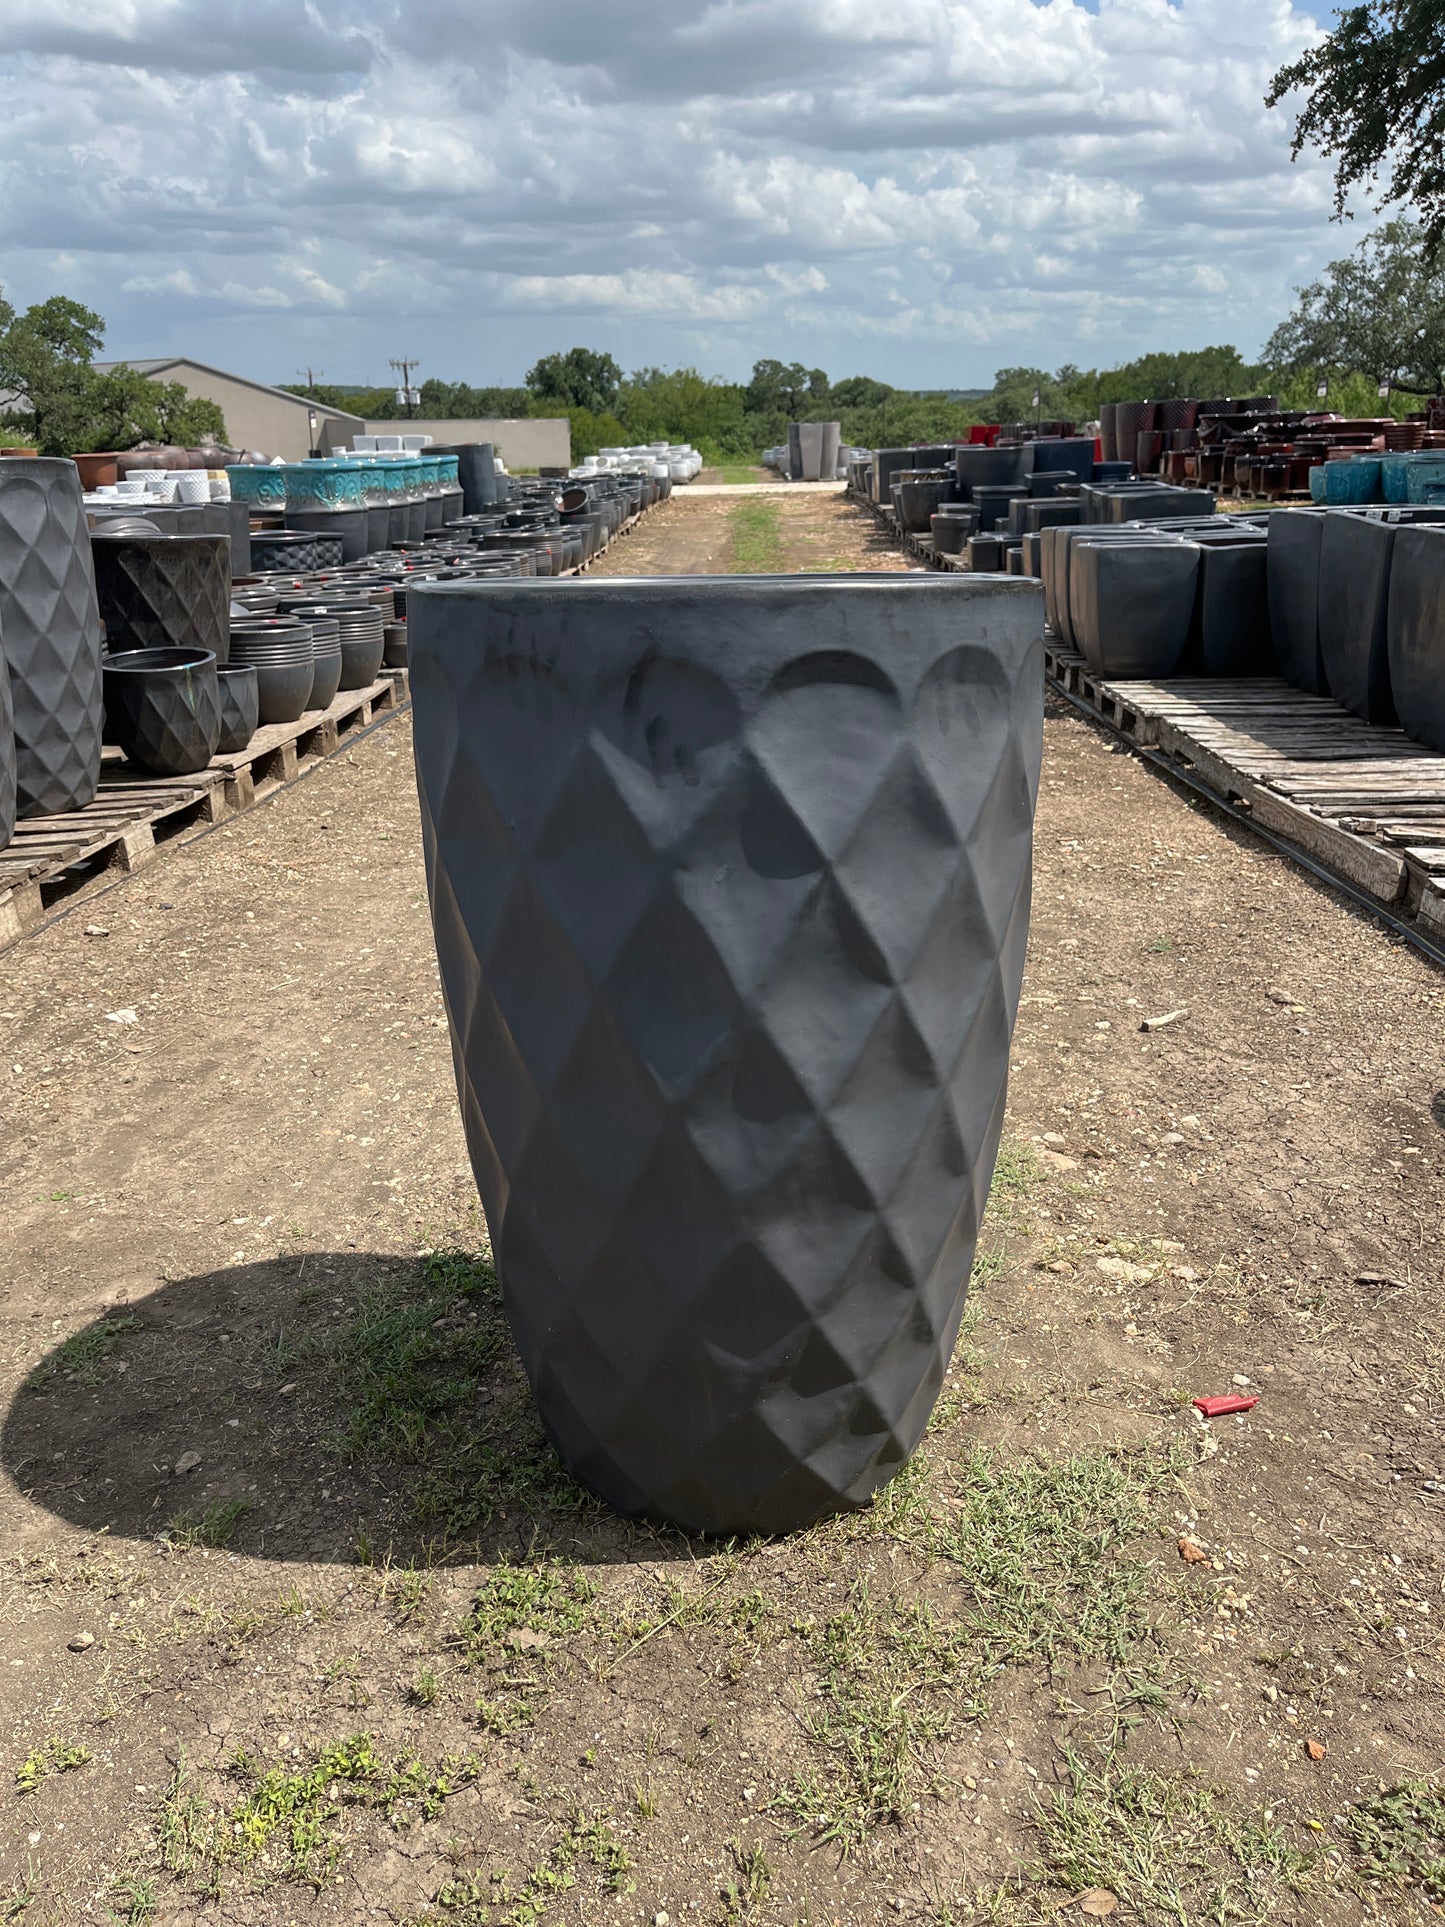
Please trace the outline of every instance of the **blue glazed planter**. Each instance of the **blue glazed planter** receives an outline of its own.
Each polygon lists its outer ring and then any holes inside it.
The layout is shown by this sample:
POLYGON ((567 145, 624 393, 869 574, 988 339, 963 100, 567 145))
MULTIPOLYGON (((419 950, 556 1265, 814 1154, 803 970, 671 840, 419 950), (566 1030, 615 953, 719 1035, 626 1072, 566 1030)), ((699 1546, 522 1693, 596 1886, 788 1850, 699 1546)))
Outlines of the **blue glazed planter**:
POLYGON ((286 500, 286 478, 282 468, 266 465, 239 465, 228 467, 232 499, 250 504, 263 504, 284 507, 286 500))
POLYGON ((445 489, 456 489, 459 485, 459 458, 455 455, 445 455, 437 458, 439 484, 445 489))
POLYGON ((1408 502, 1408 472, 1412 458, 1409 454, 1384 455, 1381 459, 1381 491, 1385 502, 1400 505, 1408 502))
POLYGON ((360 470, 348 464, 323 460, 315 460, 288 465, 280 471, 284 478, 287 507, 335 509, 360 506, 363 501, 363 478, 360 470))
POLYGON ((1433 455, 1417 456, 1408 466, 1406 474, 1408 503, 1424 505, 1430 500, 1426 490, 1445 484, 1445 457, 1433 455))
POLYGON ((1323 501, 1328 506, 1361 505, 1379 500, 1381 484, 1381 461, 1377 458, 1352 458, 1347 460, 1327 462, 1311 471, 1311 496, 1316 500, 1314 476, 1323 476, 1323 501))

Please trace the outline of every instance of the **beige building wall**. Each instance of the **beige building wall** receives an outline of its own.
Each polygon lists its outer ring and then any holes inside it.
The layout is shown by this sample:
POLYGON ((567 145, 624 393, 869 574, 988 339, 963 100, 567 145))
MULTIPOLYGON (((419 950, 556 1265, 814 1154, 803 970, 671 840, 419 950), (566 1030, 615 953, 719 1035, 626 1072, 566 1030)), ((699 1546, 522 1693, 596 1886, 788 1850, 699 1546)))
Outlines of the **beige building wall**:
MULTIPOLYGON (((183 362, 157 373, 155 379, 179 381, 192 396, 212 400, 220 407, 225 418, 228 443, 235 448, 253 450, 290 461, 304 460, 311 451, 310 404, 302 397, 292 401, 240 380, 183 362)), ((355 419, 316 404, 318 446, 325 446, 328 433, 335 439, 345 441, 358 425, 355 419)))
MULTIPOLYGON (((566 417, 537 419, 370 421, 364 425, 366 434, 428 434, 439 443, 491 442, 511 472, 544 467, 571 467, 570 425, 566 417)), ((348 443, 354 430, 343 424, 333 433, 332 447, 348 443)))

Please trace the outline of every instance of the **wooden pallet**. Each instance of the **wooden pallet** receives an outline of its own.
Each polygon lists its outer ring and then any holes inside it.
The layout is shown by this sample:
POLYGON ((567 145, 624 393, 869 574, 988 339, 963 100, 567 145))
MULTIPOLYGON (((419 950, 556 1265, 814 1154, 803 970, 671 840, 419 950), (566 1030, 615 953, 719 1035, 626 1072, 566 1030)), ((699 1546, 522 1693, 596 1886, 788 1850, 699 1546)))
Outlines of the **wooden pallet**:
POLYGON ((342 692, 325 711, 308 713, 295 723, 260 727, 243 753, 213 759, 207 769, 190 776, 157 778, 132 770, 113 747, 103 751, 101 779, 95 800, 84 810, 22 821, 0 859, 0 949, 42 923, 59 905, 114 876, 143 868, 164 844, 190 836, 249 807, 335 753, 382 714, 402 708, 408 700, 407 672, 397 669, 363 690, 342 692))
POLYGON ((1436 942, 1445 940, 1445 757, 1410 740, 1401 731, 1366 724, 1329 698, 1307 695, 1281 679, 1187 679, 1164 682, 1099 679, 1076 652, 1046 640, 1046 672, 1051 680, 1137 744, 1156 751, 1199 777, 1210 789, 1260 826, 1297 848, 1436 942))

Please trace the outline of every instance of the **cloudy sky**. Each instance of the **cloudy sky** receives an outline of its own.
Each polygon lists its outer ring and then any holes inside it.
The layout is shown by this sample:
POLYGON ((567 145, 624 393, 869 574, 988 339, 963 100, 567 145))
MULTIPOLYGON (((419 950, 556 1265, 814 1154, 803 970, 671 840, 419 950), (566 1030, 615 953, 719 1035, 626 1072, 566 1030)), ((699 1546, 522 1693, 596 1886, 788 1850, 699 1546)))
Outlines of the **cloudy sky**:
POLYGON ((1252 354, 1290 303, 1290 290, 1354 240, 1329 223, 1329 173, 1317 162, 1289 163, 1290 118, 1261 104, 1271 72, 1305 45, 1334 9, 1294 0, 519 0, 0 0, 0 283, 17 304, 64 291, 102 311, 113 356, 181 352, 267 381, 289 381, 310 363, 332 381, 386 381, 389 355, 419 356, 422 376, 514 383, 540 353, 580 343, 612 351, 624 366, 692 364, 713 375, 741 376, 763 354, 915 386, 982 385, 1005 363, 1106 365, 1147 350, 1231 341, 1252 354))

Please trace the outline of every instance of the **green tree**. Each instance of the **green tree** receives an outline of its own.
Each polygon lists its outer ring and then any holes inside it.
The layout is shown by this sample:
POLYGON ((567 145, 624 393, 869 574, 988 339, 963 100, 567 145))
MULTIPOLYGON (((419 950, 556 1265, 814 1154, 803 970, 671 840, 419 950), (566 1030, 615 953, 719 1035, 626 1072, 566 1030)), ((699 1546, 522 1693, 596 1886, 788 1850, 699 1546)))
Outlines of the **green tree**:
POLYGON ((525 384, 534 399, 604 413, 614 410, 622 380, 622 369, 610 355, 575 346, 564 353, 555 353, 542 358, 526 373, 525 384))
POLYGON ((215 403, 191 397, 180 383, 159 383, 125 366, 98 372, 92 363, 104 340, 104 322, 98 314, 65 296, 52 296, 19 314, 0 296, 0 390, 10 397, 3 425, 31 436, 43 454, 64 455, 106 448, 126 449, 146 440, 188 443, 225 440, 225 423, 215 403))
POLYGON ((476 387, 463 382, 450 383, 431 378, 421 384, 421 418, 430 420, 525 419, 532 411, 534 396, 528 387, 476 387))
POLYGON ((1296 119, 1292 154, 1314 145, 1335 162, 1335 217, 1345 217, 1351 188, 1374 191, 1383 171, 1389 173, 1380 201, 1415 208, 1422 219, 1425 251, 1433 260, 1445 238, 1445 17, 1438 0, 1372 0, 1342 9, 1334 28, 1323 41, 1275 73, 1265 103, 1273 107, 1298 88, 1308 96, 1296 119))
POLYGON ((746 392, 745 405, 747 413, 762 416, 781 414, 790 422, 800 419, 804 411, 826 406, 830 392, 828 377, 821 369, 807 369, 800 363, 785 364, 775 359, 762 359, 755 362, 746 392))
POLYGON ((829 393, 830 405, 841 410, 875 408, 881 405, 897 392, 889 384, 864 376, 852 376, 832 384, 829 393))
POLYGON ((1351 254, 1328 265, 1321 279, 1297 291, 1296 309, 1275 330, 1264 350, 1269 365, 1292 372, 1355 373, 1415 394, 1437 394, 1445 387, 1445 266, 1433 266, 1426 238, 1415 224, 1397 220, 1367 235, 1351 254))
POLYGON ((295 383, 274 384, 283 391, 313 400, 324 406, 339 409, 365 419, 393 419, 397 413, 394 387, 370 387, 362 385, 331 384, 318 382, 310 385, 295 383))
POLYGON ((746 457, 755 451, 752 430, 745 416, 744 389, 738 384, 710 380, 690 366, 674 370, 647 368, 635 371, 623 385, 618 408, 628 442, 659 440, 694 443, 709 459, 746 457))

